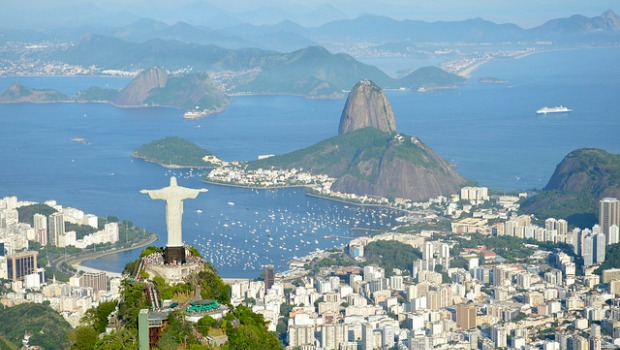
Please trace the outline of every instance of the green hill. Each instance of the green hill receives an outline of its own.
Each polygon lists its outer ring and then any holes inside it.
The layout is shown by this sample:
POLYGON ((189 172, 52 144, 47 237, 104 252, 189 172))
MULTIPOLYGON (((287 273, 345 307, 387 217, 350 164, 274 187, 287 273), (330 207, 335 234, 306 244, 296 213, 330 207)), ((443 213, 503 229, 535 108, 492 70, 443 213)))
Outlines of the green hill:
POLYGON ((427 89, 431 89, 451 87, 455 87, 466 82, 466 79, 458 75, 447 72, 437 67, 431 66, 423 67, 418 69, 401 79, 402 86, 413 90, 422 88, 427 89))
POLYGON ((46 350, 64 349, 67 342, 66 336, 71 327, 58 312, 52 309, 49 305, 30 303, 26 303, 7 308, 0 308, 0 335, 3 336, 12 343, 21 347, 21 341, 26 332, 32 334, 30 341, 30 345, 37 345, 46 350))
POLYGON ((605 197, 613 197, 620 198, 620 155, 612 154, 600 149, 590 148, 583 148, 571 152, 559 163, 545 188, 539 193, 529 198, 522 203, 521 208, 523 212, 536 215, 542 218, 550 217, 567 219, 570 224, 580 227, 590 227, 597 222, 598 208, 598 201, 605 197))
POLYGON ((363 128, 330 138, 309 147, 286 154, 250 162, 249 168, 301 168, 314 174, 326 174, 337 179, 332 189, 340 192, 387 197, 401 197, 417 200, 455 193, 465 182, 448 164, 417 138, 401 134, 384 132, 374 128, 363 128))
POLYGON ((179 137, 167 137, 167 138, 156 140, 148 144, 146 144, 134 150, 134 157, 143 159, 147 161, 159 164, 166 167, 211 167, 213 164, 204 160, 204 156, 214 156, 211 152, 201 148, 195 144, 179 137))
POLYGON ((189 110, 204 110, 217 111, 229 104, 230 100, 226 95, 216 88, 206 74, 191 74, 180 76, 170 76, 164 88, 155 88, 149 92, 149 96, 144 102, 149 105, 166 106, 171 106, 189 110))

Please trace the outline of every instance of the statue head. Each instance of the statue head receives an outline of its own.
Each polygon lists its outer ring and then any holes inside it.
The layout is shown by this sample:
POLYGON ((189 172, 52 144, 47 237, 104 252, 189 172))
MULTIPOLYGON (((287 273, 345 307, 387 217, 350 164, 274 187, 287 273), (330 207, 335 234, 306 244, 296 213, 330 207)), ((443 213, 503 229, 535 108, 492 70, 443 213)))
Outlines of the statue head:
POLYGON ((170 186, 177 186, 177 181, 175 176, 172 176, 170 179, 170 186))

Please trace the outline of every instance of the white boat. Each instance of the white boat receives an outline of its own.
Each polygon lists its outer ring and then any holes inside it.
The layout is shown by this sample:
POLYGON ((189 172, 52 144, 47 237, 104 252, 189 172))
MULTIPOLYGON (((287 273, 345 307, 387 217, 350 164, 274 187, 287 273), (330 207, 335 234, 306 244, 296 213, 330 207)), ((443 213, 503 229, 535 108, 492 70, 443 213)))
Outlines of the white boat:
POLYGON ((567 113, 573 110, 561 105, 560 106, 552 107, 545 107, 541 108, 536 111, 537 114, 559 113, 567 113))

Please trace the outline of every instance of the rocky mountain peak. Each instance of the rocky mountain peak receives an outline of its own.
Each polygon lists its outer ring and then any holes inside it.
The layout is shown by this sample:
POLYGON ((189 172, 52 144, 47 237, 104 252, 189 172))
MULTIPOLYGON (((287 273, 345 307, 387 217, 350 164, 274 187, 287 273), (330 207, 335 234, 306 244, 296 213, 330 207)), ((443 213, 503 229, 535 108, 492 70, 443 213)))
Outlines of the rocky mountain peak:
POLYGON ((161 88, 165 87, 168 79, 168 74, 162 68, 154 67, 141 73, 133 80, 120 92, 115 101, 116 105, 127 107, 132 106, 142 106, 149 95, 150 91, 155 88, 161 88))
POLYGON ((339 130, 339 134, 344 134, 359 129, 369 127, 375 128, 385 132, 395 132, 396 130, 394 114, 390 102, 380 87, 370 80, 362 80, 356 84, 349 94, 340 119, 339 130))

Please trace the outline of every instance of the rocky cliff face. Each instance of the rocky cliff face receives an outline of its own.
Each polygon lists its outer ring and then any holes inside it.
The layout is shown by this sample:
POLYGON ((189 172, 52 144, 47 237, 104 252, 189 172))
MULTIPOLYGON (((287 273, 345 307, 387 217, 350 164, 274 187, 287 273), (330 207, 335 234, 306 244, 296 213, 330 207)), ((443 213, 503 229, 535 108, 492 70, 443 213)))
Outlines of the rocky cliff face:
POLYGON ((397 133, 392 109, 386 96, 376 84, 366 80, 359 83, 352 89, 342 113, 339 130, 339 135, 304 149, 250 163, 251 168, 302 168, 314 174, 326 174, 337 179, 332 186, 333 191, 363 195, 420 200, 456 193, 466 182, 451 166, 417 138, 397 133))
POLYGON ((143 72, 134 79, 119 93, 114 102, 116 105, 124 107, 131 107, 144 106, 147 99, 152 89, 165 87, 167 83, 168 77, 167 73, 161 68, 155 67, 143 72))
POLYGON ((371 195, 375 196, 408 198, 414 200, 422 200, 455 193, 465 184, 465 180, 444 160, 431 149, 415 138, 403 135, 396 135, 388 140, 387 145, 379 157, 364 157, 365 149, 359 149, 346 174, 340 176, 332 186, 333 190, 345 193, 354 193, 360 195, 371 195))
POLYGON ((390 102, 379 86, 368 80, 363 80, 356 84, 350 93, 348 97, 340 119, 339 130, 339 134, 342 134, 359 129, 369 127, 375 128, 387 132, 395 132, 396 130, 394 114, 390 102))

